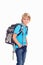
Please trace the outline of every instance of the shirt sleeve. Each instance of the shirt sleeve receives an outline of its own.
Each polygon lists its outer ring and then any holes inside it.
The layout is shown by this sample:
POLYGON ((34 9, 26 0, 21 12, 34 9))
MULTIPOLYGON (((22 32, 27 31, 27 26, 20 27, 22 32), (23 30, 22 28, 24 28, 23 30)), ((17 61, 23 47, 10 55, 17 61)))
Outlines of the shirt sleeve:
POLYGON ((15 29, 14 28, 14 33, 17 34, 18 34, 20 29, 20 25, 17 25, 15 29))

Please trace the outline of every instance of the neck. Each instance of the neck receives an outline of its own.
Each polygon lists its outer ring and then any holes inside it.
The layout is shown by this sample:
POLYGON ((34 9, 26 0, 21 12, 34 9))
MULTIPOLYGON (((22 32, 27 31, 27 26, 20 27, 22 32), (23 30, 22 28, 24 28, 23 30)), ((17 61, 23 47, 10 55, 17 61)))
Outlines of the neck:
POLYGON ((23 25, 27 26, 28 25, 23 23, 23 25))

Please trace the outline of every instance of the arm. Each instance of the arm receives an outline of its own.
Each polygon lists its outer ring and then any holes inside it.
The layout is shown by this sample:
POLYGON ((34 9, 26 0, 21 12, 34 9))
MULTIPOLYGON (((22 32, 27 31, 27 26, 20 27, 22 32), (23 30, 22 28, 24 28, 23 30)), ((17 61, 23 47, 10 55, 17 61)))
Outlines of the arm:
POLYGON ((23 46, 18 42, 18 40, 16 38, 17 34, 14 34, 13 37, 13 39, 15 42, 19 47, 19 48, 23 46))

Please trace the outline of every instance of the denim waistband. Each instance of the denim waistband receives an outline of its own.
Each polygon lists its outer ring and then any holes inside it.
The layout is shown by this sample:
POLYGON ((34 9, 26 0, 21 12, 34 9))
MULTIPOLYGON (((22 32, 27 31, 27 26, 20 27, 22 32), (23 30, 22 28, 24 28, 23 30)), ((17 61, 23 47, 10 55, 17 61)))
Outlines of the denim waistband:
POLYGON ((23 46, 20 48, 16 48, 16 50, 22 49, 26 49, 27 48, 26 44, 25 46, 23 46))

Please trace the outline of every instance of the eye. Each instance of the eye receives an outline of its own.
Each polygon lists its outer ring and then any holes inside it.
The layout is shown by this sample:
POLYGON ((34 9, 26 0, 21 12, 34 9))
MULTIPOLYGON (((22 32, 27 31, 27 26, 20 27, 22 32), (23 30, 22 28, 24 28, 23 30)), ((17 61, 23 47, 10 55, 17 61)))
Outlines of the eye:
POLYGON ((25 18, 24 20, 26 20, 25 18))
POLYGON ((29 19, 25 19, 23 20, 27 20, 29 19))

